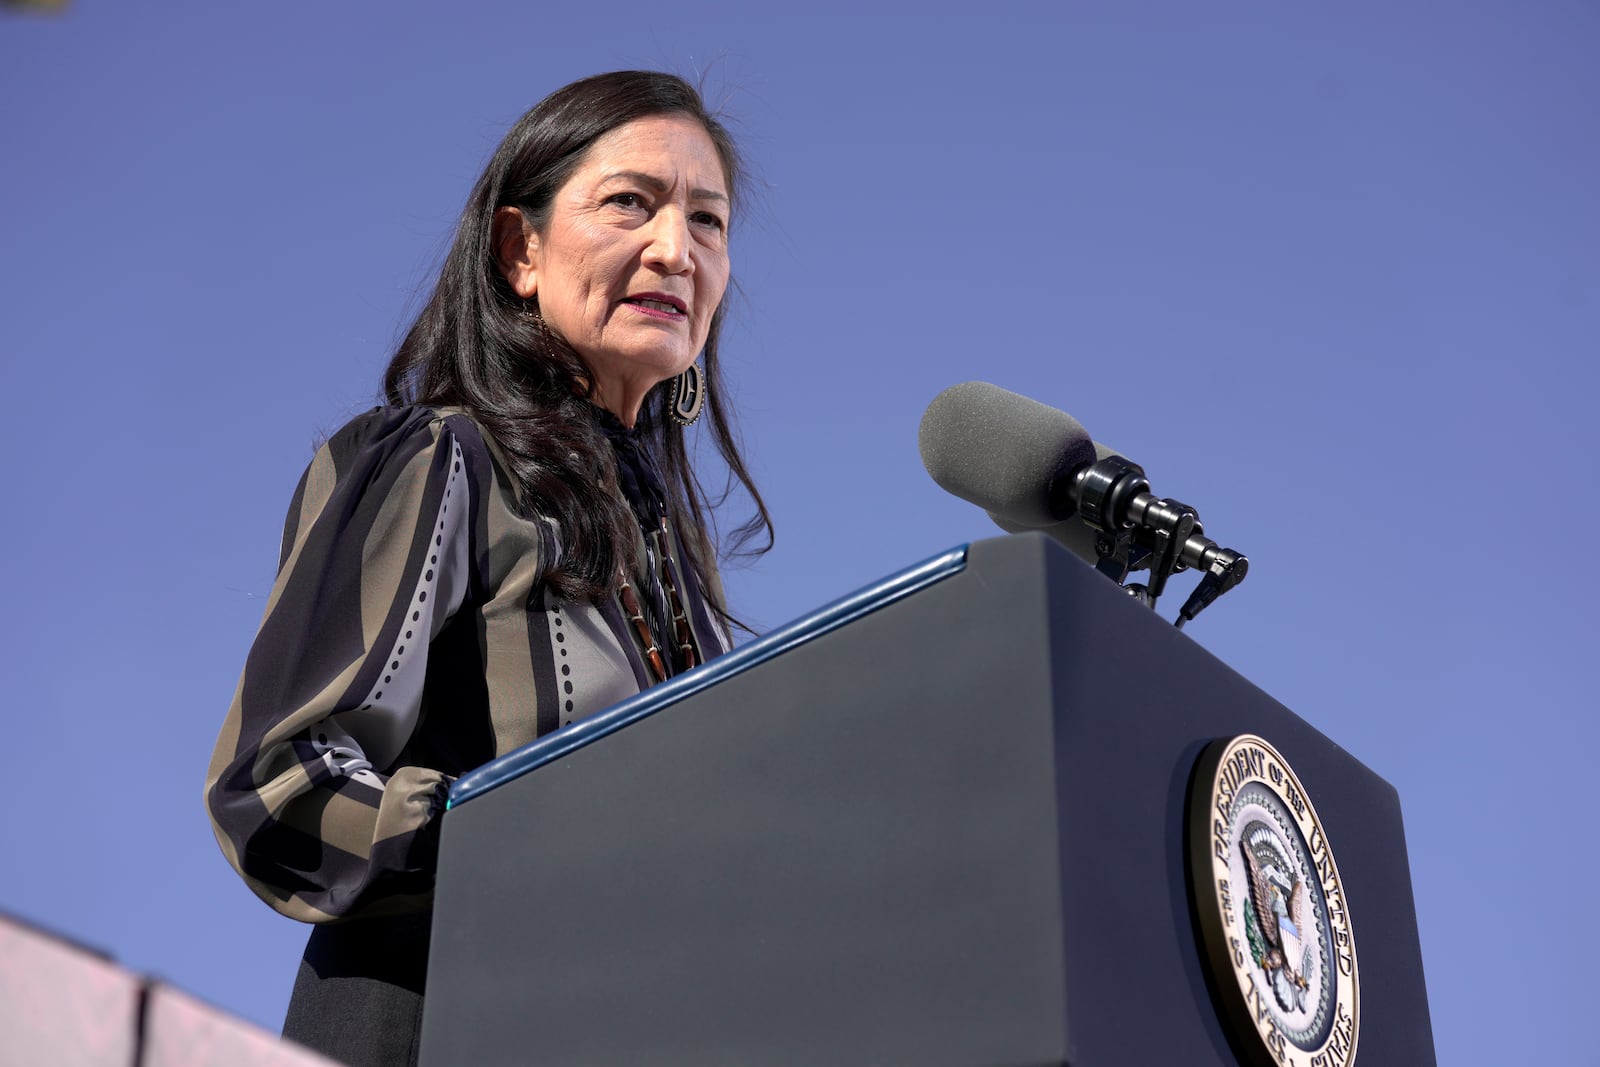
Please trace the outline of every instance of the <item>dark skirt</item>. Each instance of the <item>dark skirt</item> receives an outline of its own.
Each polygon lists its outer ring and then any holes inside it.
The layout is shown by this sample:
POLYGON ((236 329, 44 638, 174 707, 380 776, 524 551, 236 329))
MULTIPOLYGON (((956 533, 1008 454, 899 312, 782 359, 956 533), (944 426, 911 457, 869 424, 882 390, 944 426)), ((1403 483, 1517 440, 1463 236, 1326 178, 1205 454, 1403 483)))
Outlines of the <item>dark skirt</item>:
POLYGON ((295 982, 283 1030, 284 1036, 350 1067, 392 1067, 417 1063, 432 912, 415 915, 348 921, 313 928, 295 982))

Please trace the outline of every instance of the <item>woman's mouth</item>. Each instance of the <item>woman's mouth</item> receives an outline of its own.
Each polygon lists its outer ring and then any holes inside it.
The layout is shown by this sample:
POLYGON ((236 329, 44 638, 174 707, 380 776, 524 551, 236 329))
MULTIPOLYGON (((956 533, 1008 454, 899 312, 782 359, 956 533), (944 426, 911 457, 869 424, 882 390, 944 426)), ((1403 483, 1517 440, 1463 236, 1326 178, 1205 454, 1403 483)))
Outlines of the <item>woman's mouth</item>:
POLYGON ((625 297, 623 302, 635 307, 645 313, 654 317, 677 319, 685 317, 686 309, 683 303, 675 298, 661 294, 650 294, 625 297))

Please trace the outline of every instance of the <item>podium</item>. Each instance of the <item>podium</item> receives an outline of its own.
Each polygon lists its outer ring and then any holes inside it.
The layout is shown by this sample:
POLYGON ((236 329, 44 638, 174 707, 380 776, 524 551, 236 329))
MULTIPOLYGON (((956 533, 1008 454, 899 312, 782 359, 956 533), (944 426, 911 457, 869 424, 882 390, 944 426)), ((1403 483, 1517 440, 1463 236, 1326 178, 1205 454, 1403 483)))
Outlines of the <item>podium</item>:
POLYGON ((1360 963, 1359 1067, 1435 1063, 1399 801, 1391 785, 1086 565, 1037 534, 982 541, 937 557, 478 770, 456 783, 443 821, 421 1063, 622 1064, 1215 1065, 1260 1062, 1256 1036, 1228 1023, 1226 982, 1207 961, 1190 867, 1193 779, 1207 746, 1244 733, 1267 739, 1294 768, 1335 852, 1360 963))

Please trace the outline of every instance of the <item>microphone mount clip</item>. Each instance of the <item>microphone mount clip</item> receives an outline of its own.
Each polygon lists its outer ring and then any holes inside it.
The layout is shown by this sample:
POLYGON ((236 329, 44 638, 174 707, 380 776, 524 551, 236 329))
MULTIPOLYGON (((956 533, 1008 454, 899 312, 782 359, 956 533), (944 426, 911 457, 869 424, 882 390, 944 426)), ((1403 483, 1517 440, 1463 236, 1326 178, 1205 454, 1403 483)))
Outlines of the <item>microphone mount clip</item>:
POLYGON ((1148 567, 1152 575, 1147 583, 1125 586, 1129 594, 1153 609, 1172 575, 1193 566, 1206 572, 1181 609, 1175 625, 1179 628, 1246 577, 1249 560, 1234 550, 1222 548, 1203 536, 1203 527, 1194 508, 1169 498, 1155 498, 1142 466, 1113 453, 1079 470, 1052 488, 1052 495, 1065 495, 1064 505, 1076 507, 1079 517, 1099 533, 1096 540, 1097 569, 1121 586, 1131 572, 1148 567))

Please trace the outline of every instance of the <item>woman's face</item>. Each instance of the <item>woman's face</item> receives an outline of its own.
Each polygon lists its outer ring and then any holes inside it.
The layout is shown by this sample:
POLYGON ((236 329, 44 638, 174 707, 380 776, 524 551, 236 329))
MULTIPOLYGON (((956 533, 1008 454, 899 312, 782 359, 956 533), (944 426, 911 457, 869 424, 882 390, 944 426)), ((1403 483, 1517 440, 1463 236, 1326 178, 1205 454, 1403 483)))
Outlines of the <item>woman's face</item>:
POLYGON ((648 389, 686 369, 704 347, 713 316, 726 290, 730 269, 727 239, 730 201, 723 166, 711 138, 699 122, 687 116, 670 114, 643 118, 613 130, 595 142, 553 200, 544 234, 522 226, 496 239, 502 272, 521 297, 536 297, 545 323, 581 356, 593 377, 596 399, 630 426, 648 389))

